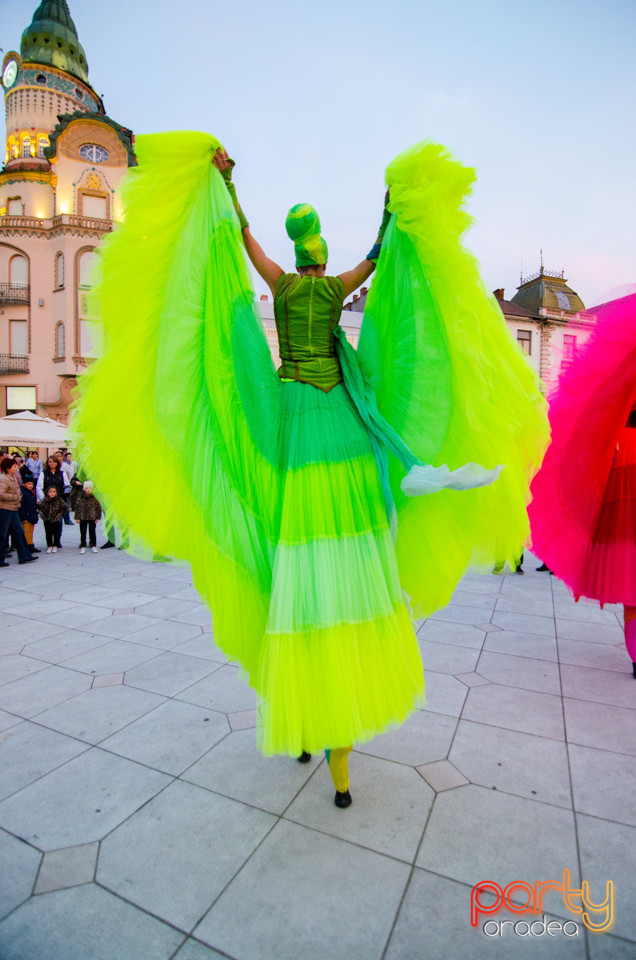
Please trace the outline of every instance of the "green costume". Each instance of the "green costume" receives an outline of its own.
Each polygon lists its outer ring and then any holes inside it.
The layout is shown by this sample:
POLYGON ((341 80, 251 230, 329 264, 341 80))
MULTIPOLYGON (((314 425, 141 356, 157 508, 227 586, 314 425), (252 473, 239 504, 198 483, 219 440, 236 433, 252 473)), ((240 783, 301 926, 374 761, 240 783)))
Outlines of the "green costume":
POLYGON ((82 458, 132 551, 141 547, 190 562, 196 587, 213 611, 214 642, 241 667, 261 699, 263 752, 295 755, 362 742, 403 721, 421 700, 424 674, 410 611, 422 618, 445 604, 469 563, 491 569, 496 558, 515 557, 528 529, 524 499, 547 432, 537 380, 506 330, 498 305, 485 291, 473 260, 458 240, 469 219, 460 206, 473 177, 440 147, 421 143, 396 159, 387 170, 391 213, 355 352, 337 326, 343 291, 338 279, 282 276, 274 298, 286 383, 276 373, 255 301, 238 216, 220 173, 210 162, 220 143, 208 135, 166 133, 136 138, 139 167, 131 168, 124 193, 126 220, 104 241, 97 309, 105 327, 105 352, 82 377, 74 423, 82 458), (142 439, 151 450, 159 483, 149 485, 140 499, 126 461, 110 455, 114 431, 121 446, 135 448, 142 439), (507 466, 495 484, 480 486, 494 478, 499 463, 507 466), (455 492, 466 481, 476 489, 455 492), (126 381, 125 394, 112 387, 126 381))
POLYGON ((312 384, 327 392, 343 380, 337 354, 334 332, 339 323, 343 302, 343 282, 336 277, 299 276, 295 274, 285 274, 278 279, 274 299, 274 310, 279 342, 280 363, 279 377, 312 384))

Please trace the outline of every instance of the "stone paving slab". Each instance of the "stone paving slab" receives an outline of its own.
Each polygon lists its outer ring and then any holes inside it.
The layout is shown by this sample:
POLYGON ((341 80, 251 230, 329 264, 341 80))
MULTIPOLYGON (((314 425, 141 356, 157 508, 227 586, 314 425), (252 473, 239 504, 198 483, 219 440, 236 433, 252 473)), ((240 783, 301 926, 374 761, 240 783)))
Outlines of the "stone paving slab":
MULTIPOLYGON (((626 960, 636 956, 635 871, 636 686, 622 641, 621 608, 574 602, 558 579, 534 572, 534 558, 526 554, 525 573, 464 577, 447 608, 417 626, 427 680, 427 703, 400 728, 357 746, 351 758, 353 807, 338 811, 323 756, 303 766, 292 758, 263 759, 257 749, 259 719, 253 692, 213 642, 211 622, 183 566, 136 561, 116 549, 83 556, 66 546, 57 555, 42 555, 36 570, 11 564, 0 576, 0 952, 2 960, 311 960, 447 960, 456 956, 534 960, 626 960), (580 937, 517 936, 511 926, 495 938, 470 925, 471 885, 478 881, 561 881, 566 866, 574 884, 585 878, 599 901, 609 880, 615 887, 615 919, 608 934, 589 935, 555 889, 545 897, 546 920, 577 919, 580 937)), ((501 909, 498 921, 516 921, 520 916, 501 909)))

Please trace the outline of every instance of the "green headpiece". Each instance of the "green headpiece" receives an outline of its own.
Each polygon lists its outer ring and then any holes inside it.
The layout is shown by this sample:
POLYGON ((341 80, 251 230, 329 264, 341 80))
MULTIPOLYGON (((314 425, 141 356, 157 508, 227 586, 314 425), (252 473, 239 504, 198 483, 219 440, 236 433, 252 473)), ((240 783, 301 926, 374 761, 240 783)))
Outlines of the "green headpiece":
POLYGON ((304 203, 293 206, 288 212, 285 223, 287 233, 290 239, 294 242, 297 267, 327 264, 328 250, 325 240, 320 235, 321 226, 319 217, 316 211, 311 205, 304 203))

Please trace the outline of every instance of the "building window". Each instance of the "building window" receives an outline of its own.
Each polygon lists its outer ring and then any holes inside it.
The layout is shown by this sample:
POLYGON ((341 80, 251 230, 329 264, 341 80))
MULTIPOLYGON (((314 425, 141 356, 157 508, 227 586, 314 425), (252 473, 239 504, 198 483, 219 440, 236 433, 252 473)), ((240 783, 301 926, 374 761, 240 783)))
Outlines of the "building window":
POLYGON ((58 252, 56 255, 55 266, 55 284, 57 289, 60 289, 64 287, 64 256, 62 252, 58 252))
POLYGON ((107 149, 97 144, 82 144, 79 149, 79 153, 82 159, 95 163, 103 163, 109 160, 109 153, 107 149))
POLYGON ((97 253, 93 250, 86 250, 80 254, 77 265, 78 329, 79 348, 80 356, 87 358, 94 358, 100 355, 99 340, 97 334, 97 328, 94 322, 91 313, 90 292, 93 280, 93 274, 97 261, 97 253))
POLYGON ((44 159, 46 158, 44 152, 49 144, 47 138, 40 138, 38 144, 38 157, 44 159))
POLYGON ((6 387, 6 399, 7 415, 24 411, 36 412, 36 388, 33 386, 22 386, 18 387, 6 387))
POLYGON ((28 352, 28 341, 27 320, 9 320, 9 344, 11 356, 27 356, 28 352))
POLYGON ((22 144, 22 158, 27 158, 31 156, 31 141, 29 137, 24 137, 22 144))
POLYGON ((85 193, 81 193, 81 212, 82 216, 94 219, 108 219, 108 198, 104 196, 95 196, 85 193))
POLYGON ((521 348, 527 355, 531 355, 531 346, 532 334, 530 330, 523 330, 519 329, 516 331, 517 341, 521 348))
POLYGON ((564 334, 563 341, 563 360, 568 363, 574 360, 575 354, 576 353, 577 339, 576 335, 572 335, 564 334))
POLYGON ((58 323, 56 330, 56 358, 63 358, 65 355, 65 345, 64 326, 62 323, 58 323))
POLYGON ((7 214, 10 216, 22 216, 24 211, 23 205, 21 197, 17 197, 8 200, 7 209, 7 214))
POLYGON ((9 283, 14 284, 24 285, 28 284, 28 266, 26 258, 20 255, 16 255, 11 258, 9 266, 9 283))

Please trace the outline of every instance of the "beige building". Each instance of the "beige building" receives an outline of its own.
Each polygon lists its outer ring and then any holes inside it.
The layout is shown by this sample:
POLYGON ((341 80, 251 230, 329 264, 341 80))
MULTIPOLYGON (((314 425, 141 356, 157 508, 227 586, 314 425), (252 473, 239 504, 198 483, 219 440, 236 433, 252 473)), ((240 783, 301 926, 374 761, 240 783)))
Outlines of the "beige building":
POLYGON ((0 173, 0 416, 25 409, 67 423, 72 386, 97 351, 85 299, 98 239, 113 228, 113 222, 122 217, 118 189, 126 168, 135 163, 132 132, 106 116, 103 102, 88 82, 88 64, 65 0, 42 0, 21 39, 20 52, 11 51, 4 56, 2 74, 6 114, 5 164, 0 173))
POLYGON ((494 292, 507 324, 522 350, 527 354, 529 362, 549 390, 593 332, 596 324, 596 314, 587 310, 578 294, 568 286, 564 273, 546 271, 542 265, 538 273, 522 278, 516 293, 509 302, 505 298, 505 290, 499 289, 494 292))

